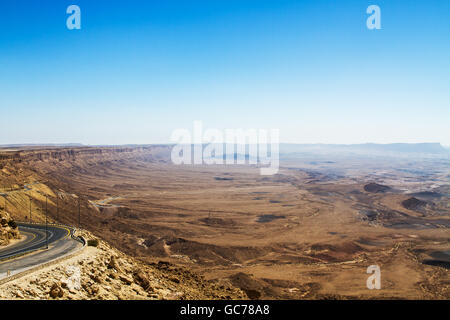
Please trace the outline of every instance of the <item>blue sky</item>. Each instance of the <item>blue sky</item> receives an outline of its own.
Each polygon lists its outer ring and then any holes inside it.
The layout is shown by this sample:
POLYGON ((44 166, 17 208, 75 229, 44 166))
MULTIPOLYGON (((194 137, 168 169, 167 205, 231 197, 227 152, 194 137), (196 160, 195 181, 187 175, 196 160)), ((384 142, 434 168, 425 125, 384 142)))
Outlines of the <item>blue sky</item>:
POLYGON ((97 0, 43 1, 4 0, 0 3, 0 143, 60 143, 77 142, 87 144, 168 143, 172 131, 178 128, 192 129, 193 120, 202 120, 205 128, 279 128, 282 142, 315 143, 344 143, 439 142, 450 146, 450 0, 409 1, 395 0, 383 1, 287 0, 161 1, 101 1, 97 0), (66 8, 74 3, 81 8, 81 30, 68 30, 66 8), (381 30, 368 30, 366 8, 374 3, 381 8, 381 30))

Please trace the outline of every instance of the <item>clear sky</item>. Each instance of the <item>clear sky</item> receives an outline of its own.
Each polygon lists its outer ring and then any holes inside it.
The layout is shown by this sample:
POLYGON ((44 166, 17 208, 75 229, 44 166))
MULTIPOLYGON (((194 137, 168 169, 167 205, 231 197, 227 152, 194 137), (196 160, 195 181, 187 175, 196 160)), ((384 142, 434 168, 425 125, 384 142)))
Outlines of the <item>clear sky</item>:
POLYGON ((280 128, 281 142, 316 143, 342 143, 439 142, 450 146, 450 0, 427 0, 417 1, 391 0, 356 1, 316 0, 303 1, 279 0, 138 1, 62 0, 1 0, 0 8, 0 144, 25 143, 143 144, 169 142, 172 131, 178 128, 192 129, 193 120, 202 120, 205 128, 280 128), (81 7, 81 30, 68 30, 66 9, 71 3, 81 7), (368 30, 366 8, 374 3, 381 8, 381 30, 368 30))

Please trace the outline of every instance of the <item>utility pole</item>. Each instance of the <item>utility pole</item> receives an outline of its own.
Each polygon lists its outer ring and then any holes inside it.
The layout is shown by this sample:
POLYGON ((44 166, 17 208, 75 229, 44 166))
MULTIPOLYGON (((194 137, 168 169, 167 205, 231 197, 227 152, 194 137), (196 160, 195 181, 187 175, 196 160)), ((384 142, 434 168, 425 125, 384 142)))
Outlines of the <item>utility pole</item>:
POLYGON ((47 222, 48 210, 48 197, 46 194, 45 200, 46 198, 45 206, 46 220, 47 222))
POLYGON ((57 191, 57 200, 56 198, 57 204, 56 219, 58 222, 59 220, 59 194, 57 191))
POLYGON ((46 233, 46 247, 48 250, 48 228, 47 223, 48 225, 47 212, 47 194, 46 196, 46 200, 45 215, 45 221, 46 223, 45 227, 46 233))
POLYGON ((81 226, 81 213, 80 202, 80 198, 78 198, 78 226, 79 230, 81 226))
POLYGON ((32 223, 32 199, 30 195, 29 199, 30 201, 29 205, 29 209, 30 223, 32 223))

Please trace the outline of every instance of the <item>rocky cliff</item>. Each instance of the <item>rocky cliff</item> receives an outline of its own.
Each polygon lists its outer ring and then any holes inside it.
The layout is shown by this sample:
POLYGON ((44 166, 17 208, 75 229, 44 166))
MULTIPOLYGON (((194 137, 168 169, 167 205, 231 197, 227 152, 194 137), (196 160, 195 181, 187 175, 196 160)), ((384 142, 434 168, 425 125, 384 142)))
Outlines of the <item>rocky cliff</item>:
POLYGON ((43 148, 29 149, 4 150, 0 149, 0 169, 9 164, 40 162, 54 162, 84 160, 103 160, 110 158, 118 159, 123 158, 139 157, 143 159, 152 160, 168 160, 171 148, 169 145, 149 145, 145 146, 139 146, 103 147, 51 148, 47 149, 43 148))

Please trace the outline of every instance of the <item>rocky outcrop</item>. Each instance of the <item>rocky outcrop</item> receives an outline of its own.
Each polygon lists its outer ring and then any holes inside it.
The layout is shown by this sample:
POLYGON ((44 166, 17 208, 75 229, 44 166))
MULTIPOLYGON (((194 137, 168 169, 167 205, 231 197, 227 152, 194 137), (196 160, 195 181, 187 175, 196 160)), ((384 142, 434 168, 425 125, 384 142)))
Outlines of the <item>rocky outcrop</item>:
POLYGON ((374 193, 384 193, 392 189, 388 186, 383 185, 375 183, 370 183, 364 186, 364 190, 367 192, 374 193))
POLYGON ((404 208, 411 210, 417 210, 422 208, 426 206, 427 204, 427 202, 420 200, 414 197, 413 197, 406 200, 402 201, 402 204, 404 208))
POLYGON ((54 283, 51 288, 49 294, 52 298, 62 298, 64 296, 64 292, 60 285, 58 283, 54 283))
POLYGON ((15 222, 6 211, 0 211, 0 246, 8 245, 12 239, 19 239, 20 237, 19 231, 17 226, 15 222))
POLYGON ((95 247, 89 246, 75 256, 0 285, 0 299, 32 299, 105 300, 130 299, 134 300, 149 299, 242 299, 249 298, 242 290, 235 287, 230 283, 209 281, 194 273, 166 262, 148 263, 135 259, 114 248, 85 231, 79 229, 79 234, 88 240, 97 240, 99 245, 95 247))

